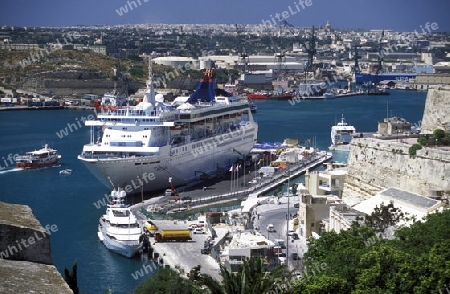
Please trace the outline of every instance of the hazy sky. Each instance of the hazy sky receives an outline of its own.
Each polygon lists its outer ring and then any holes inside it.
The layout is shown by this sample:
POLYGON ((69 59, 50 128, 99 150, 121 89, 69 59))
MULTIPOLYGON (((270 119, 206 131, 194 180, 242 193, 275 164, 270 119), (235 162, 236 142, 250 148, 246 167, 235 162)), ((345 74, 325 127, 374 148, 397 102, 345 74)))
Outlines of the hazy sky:
POLYGON ((328 20, 334 28, 391 29, 397 31, 421 31, 427 22, 436 23, 438 28, 434 31, 443 31, 450 32, 450 0, 339 0, 279 0, 275 1, 259 0, 225 0, 221 1, 211 0, 192 0, 184 1, 166 0, 160 1, 148 0, 0 0, 0 25, 33 26, 104 25, 150 23, 195 23, 260 24, 264 21, 269 21, 277 12, 281 15, 284 10, 287 21, 296 26, 324 26, 328 20), (121 7, 126 8, 128 12, 124 11, 121 7))

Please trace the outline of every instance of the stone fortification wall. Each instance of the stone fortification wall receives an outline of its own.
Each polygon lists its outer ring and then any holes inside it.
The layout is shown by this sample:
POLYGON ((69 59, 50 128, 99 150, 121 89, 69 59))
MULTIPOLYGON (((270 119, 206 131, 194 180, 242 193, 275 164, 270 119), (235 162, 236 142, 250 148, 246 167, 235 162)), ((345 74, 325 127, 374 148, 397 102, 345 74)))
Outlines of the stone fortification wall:
POLYGON ((24 205, 11 204, 0 202, 0 274, 1 278, 0 287, 0 293, 73 293, 53 264, 50 245, 50 235, 58 230, 57 225, 47 225, 43 228, 28 206, 24 205))
POLYGON ((450 151, 434 148, 425 148, 418 150, 416 156, 409 156, 409 148, 411 144, 402 142, 395 140, 383 140, 372 138, 359 138, 352 140, 351 148, 348 160, 348 173, 343 193, 343 197, 355 196, 371 197, 381 190, 388 187, 395 187, 426 196, 431 196, 434 191, 450 191, 450 151))
POLYGON ((17 205, 0 202, 0 248, 3 259, 20 260, 24 260, 46 264, 52 264, 53 262, 51 255, 50 240, 48 232, 44 229, 34 216, 30 208, 24 205, 17 205))
POLYGON ((421 133, 429 134, 433 132, 435 129, 440 128, 445 130, 450 131, 450 85, 445 86, 435 86, 427 91, 428 93, 424 113, 421 124, 421 133))

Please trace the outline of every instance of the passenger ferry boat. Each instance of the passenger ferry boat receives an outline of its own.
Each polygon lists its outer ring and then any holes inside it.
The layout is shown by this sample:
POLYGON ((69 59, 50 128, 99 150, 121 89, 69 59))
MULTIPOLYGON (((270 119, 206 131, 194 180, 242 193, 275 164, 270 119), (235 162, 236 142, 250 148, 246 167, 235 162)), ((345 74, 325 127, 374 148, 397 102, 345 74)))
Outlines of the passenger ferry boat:
POLYGON ((25 153, 27 154, 21 155, 16 157, 16 167, 20 168, 31 169, 45 167, 54 165, 58 163, 62 156, 57 153, 57 150, 48 147, 48 144, 45 144, 43 148, 33 151, 25 153))
POLYGON ((258 126, 254 120, 247 101, 241 101, 238 97, 215 96, 215 72, 211 69, 205 71, 195 91, 185 102, 178 106, 172 106, 156 99, 152 81, 151 61, 149 61, 149 79, 147 83, 147 90, 142 102, 135 106, 126 106, 116 110, 105 111, 98 113, 97 119, 84 122, 87 126, 91 126, 91 142, 83 146, 83 151, 78 157, 87 167, 104 185, 109 187, 110 183, 124 187, 131 185, 130 192, 135 193, 165 189, 169 187, 169 177, 175 187, 197 180, 216 176, 227 171, 234 161, 251 150, 257 139, 258 126), (95 128, 103 128, 102 137, 94 140, 95 128))
POLYGON ((341 121, 339 122, 331 128, 331 138, 332 144, 333 146, 342 145, 346 145, 350 143, 352 139, 356 132, 356 131, 355 127, 347 124, 343 115, 342 114, 341 121))
POLYGON ((100 240, 109 250, 129 258, 133 257, 142 248, 142 237, 143 231, 135 216, 130 210, 128 205, 124 204, 124 200, 126 193, 124 190, 119 189, 111 191, 111 202, 107 206, 106 213, 100 217, 98 228, 98 236, 100 240))

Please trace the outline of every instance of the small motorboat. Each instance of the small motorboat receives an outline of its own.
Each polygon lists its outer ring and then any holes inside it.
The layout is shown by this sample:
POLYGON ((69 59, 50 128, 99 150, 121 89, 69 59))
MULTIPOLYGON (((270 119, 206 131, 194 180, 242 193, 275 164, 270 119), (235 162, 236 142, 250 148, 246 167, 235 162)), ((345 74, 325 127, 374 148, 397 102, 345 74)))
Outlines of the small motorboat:
POLYGON ((73 172, 72 171, 71 169, 63 169, 65 170, 61 170, 59 171, 60 175, 69 175, 73 172))

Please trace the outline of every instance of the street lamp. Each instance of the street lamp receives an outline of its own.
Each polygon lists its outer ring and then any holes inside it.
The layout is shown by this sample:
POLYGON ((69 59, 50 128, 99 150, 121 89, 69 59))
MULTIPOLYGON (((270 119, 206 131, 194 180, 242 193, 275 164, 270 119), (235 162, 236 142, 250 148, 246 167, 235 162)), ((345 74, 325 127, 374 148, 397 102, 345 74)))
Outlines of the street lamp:
POLYGON ((289 208, 290 202, 290 168, 288 164, 288 176, 287 195, 287 199, 288 197, 287 203, 288 205, 287 210, 286 221, 287 219, 286 234, 286 265, 289 270, 289 222, 290 216, 289 212, 290 206, 289 208))

